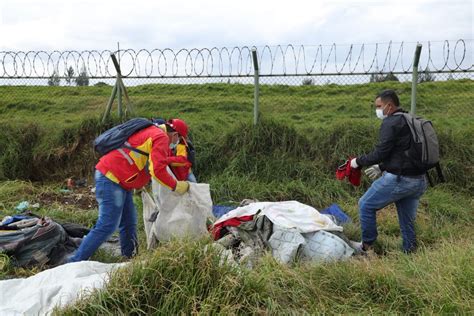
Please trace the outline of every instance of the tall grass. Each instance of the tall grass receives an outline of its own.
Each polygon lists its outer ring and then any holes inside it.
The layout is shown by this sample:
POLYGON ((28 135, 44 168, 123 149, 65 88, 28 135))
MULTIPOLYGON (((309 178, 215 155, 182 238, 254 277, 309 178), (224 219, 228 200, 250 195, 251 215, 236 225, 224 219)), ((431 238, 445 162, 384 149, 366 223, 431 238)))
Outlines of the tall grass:
POLYGON ((66 315, 83 314, 105 314, 109 315, 124 314, 156 314, 171 315, 183 313, 224 314, 282 314, 307 313, 324 314, 328 313, 421 314, 444 313, 453 314, 469 314, 473 312, 473 287, 474 267, 469 263, 474 253, 472 243, 466 240, 453 244, 448 239, 435 249, 423 249, 414 255, 389 254, 381 258, 370 258, 352 259, 346 262, 322 264, 298 264, 292 267, 282 266, 268 256, 263 258, 253 271, 219 264, 219 253, 204 247, 207 242, 173 242, 161 247, 151 255, 136 261, 130 266, 115 273, 106 288, 57 313, 66 315))
MULTIPOLYGON (((407 257, 399 251, 400 235, 396 212, 392 206, 378 212, 379 236, 374 257, 320 265, 300 263, 289 267, 278 264, 269 256, 262 259, 253 271, 219 264, 219 255, 212 249, 204 250, 210 241, 174 241, 163 245, 154 252, 141 251, 142 255, 131 262, 130 266, 114 274, 108 287, 57 314, 179 314, 183 313, 228 314, 331 314, 338 313, 361 314, 473 314, 473 267, 470 263, 473 256, 474 188, 474 153, 471 97, 459 97, 453 90, 464 89, 466 95, 474 96, 473 81, 425 83, 419 86, 419 110, 434 121, 441 144, 442 166, 448 182, 432 188, 422 197, 418 210, 417 229, 420 251, 407 257)), ((235 204, 245 198, 273 201, 297 200, 320 209, 337 202, 354 220, 344 228, 348 237, 355 240, 360 238, 357 201, 371 182, 364 177, 361 186, 356 188, 334 178, 335 168, 350 156, 369 152, 375 145, 380 122, 373 114, 373 96, 382 88, 394 88, 401 93, 402 104, 408 104, 410 85, 403 83, 376 83, 354 86, 262 86, 262 120, 258 126, 252 126, 252 86, 219 84, 199 85, 148 85, 132 87, 128 90, 140 117, 181 117, 189 123, 197 152, 196 173, 200 181, 210 183, 213 201, 218 204, 235 204)), ((71 87, 0 87, 0 93, 16 96, 0 101, 0 122, 4 123, 0 139, 0 180, 0 213, 5 216, 21 200, 33 200, 45 190, 57 190, 57 183, 71 176, 90 177, 97 158, 90 145, 95 136, 118 121, 114 118, 104 126, 99 125, 99 117, 110 94, 110 87, 86 87, 82 90, 71 87), (36 180, 48 183, 41 185, 36 180)), ((38 212, 60 220, 68 220, 90 226, 95 222, 97 210, 85 211, 54 204, 42 207, 38 212)), ((0 257, 0 277, 30 275, 37 272, 14 269, 6 257, 0 257)), ((121 260, 101 252, 93 259, 110 262, 121 260)), ((140 241, 144 241, 143 227, 140 221, 140 241)), ((141 210, 140 199, 135 196, 136 206, 141 210)))

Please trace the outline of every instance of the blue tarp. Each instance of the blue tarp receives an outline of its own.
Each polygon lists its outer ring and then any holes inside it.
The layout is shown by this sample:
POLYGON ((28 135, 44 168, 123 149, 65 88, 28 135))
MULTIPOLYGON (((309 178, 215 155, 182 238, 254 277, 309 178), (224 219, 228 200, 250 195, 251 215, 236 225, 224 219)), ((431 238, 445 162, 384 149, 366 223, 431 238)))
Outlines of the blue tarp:
POLYGON ((219 218, 237 207, 233 206, 215 205, 213 205, 212 210, 213 215, 217 218, 219 218))
POLYGON ((334 216, 338 221, 337 225, 346 223, 351 222, 351 218, 341 209, 339 205, 334 203, 320 212, 321 214, 325 214, 334 216))

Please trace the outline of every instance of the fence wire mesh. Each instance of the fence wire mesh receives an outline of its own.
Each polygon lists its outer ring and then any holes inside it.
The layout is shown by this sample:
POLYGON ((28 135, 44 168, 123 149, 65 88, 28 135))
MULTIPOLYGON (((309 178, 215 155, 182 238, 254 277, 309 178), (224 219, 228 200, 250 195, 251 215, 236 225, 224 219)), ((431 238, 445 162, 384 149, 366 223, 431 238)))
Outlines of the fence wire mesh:
MULTIPOLYGON (((170 49, 105 51, 25 52, 0 52, 0 74, 1 108, 4 113, 10 109, 31 109, 40 104, 74 104, 78 107, 93 107, 100 103, 106 105, 115 82, 116 72, 110 57, 111 52, 118 56, 124 83, 128 87, 133 105, 138 110, 142 107, 161 109, 171 102, 191 105, 180 107, 180 111, 197 111, 192 102, 203 103, 235 112, 235 119, 252 115, 254 100, 254 66, 252 62, 252 49, 257 52, 259 71, 260 93, 260 112, 264 115, 282 107, 291 110, 293 119, 324 121, 330 119, 330 114, 313 113, 311 109, 326 108, 330 111, 348 111, 348 115, 355 118, 374 117, 373 98, 381 89, 392 88, 398 91, 404 108, 409 109, 413 66, 413 55, 417 43, 388 43, 376 44, 299 46, 277 46, 189 49, 174 50, 170 49), (202 89, 217 91, 212 98, 207 95, 179 96, 179 90, 192 85, 202 85, 202 89), (50 94, 40 98, 34 92, 38 86, 61 86, 64 90, 51 90, 50 94), (151 85, 167 86, 153 100, 143 95, 151 85), (87 97, 78 92, 81 86, 103 86, 101 92, 91 90, 87 97), (221 86, 232 86, 232 93, 222 90, 221 86)), ((449 120, 463 120, 474 117, 473 104, 474 90, 473 39, 424 43, 418 70, 417 114, 430 117, 443 123, 449 120)), ((168 108, 170 114, 178 115, 168 108)))

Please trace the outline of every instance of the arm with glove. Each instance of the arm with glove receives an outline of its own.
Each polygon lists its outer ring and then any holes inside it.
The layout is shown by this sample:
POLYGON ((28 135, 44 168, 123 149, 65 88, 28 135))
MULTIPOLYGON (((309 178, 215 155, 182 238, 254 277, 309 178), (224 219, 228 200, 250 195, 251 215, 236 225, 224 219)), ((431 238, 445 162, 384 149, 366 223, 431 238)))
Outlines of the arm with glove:
MULTIPOLYGON (((382 169, 380 164, 374 164, 366 169, 364 172, 370 179, 374 180, 379 177, 380 177, 382 173, 382 169)), ((351 168, 357 168, 361 167, 357 162, 357 158, 353 158, 350 163, 351 164, 351 168)))
POLYGON ((149 160, 149 170, 151 175, 162 185, 179 194, 185 194, 189 189, 189 183, 186 181, 176 181, 167 169, 169 162, 168 137, 164 134, 159 134, 153 139, 152 148, 149 160))
POLYGON ((370 179, 374 180, 379 177, 381 176, 382 172, 380 165, 376 164, 377 165, 373 165, 366 169, 364 172, 370 179))

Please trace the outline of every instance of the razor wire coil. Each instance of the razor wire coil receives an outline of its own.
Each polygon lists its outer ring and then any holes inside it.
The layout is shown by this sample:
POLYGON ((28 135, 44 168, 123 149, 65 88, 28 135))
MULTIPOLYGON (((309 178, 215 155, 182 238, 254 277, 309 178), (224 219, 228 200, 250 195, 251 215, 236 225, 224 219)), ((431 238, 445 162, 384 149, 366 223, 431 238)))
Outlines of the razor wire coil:
MULTIPOLYGON (((260 76, 321 75, 329 74, 334 75, 384 73, 408 73, 412 71, 413 54, 416 43, 390 43, 338 45, 286 45, 251 47, 198 48, 173 50, 169 48, 146 50, 125 49, 118 51, 103 50, 65 51, 0 51, 0 78, 48 78, 54 75, 66 78, 69 69, 73 69, 75 76, 85 71, 90 78, 113 78, 117 75, 110 56, 113 52, 119 57, 122 77, 151 78, 247 77, 253 75, 252 56, 252 48, 257 50, 260 76)), ((473 55, 474 41, 460 39, 456 41, 422 42, 423 50, 418 70, 434 72, 474 72, 473 55)))

